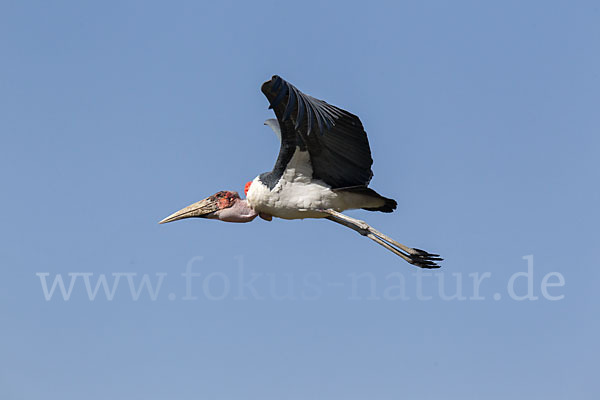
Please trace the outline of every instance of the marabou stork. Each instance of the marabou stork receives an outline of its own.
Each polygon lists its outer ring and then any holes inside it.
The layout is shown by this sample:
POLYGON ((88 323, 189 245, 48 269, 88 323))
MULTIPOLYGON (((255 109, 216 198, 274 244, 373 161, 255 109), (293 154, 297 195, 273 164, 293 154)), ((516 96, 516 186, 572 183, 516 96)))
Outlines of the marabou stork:
POLYGON ((405 246, 376 230, 364 222, 347 216, 339 212, 350 209, 360 209, 390 213, 398 207, 395 200, 381 196, 368 186, 373 174, 371 168, 373 162, 366 133, 358 117, 346 111, 303 93, 279 76, 273 76, 271 80, 264 83, 261 88, 277 118, 264 122, 279 136, 281 144, 278 158, 272 171, 261 174, 245 185, 246 199, 241 199, 236 191, 220 191, 171 215, 159 222, 164 223, 192 217, 215 219, 228 222, 250 222, 258 216, 269 221, 274 217, 285 219, 325 218, 350 228, 371 239, 410 263, 422 268, 440 268, 435 262, 443 260, 438 255, 405 246))

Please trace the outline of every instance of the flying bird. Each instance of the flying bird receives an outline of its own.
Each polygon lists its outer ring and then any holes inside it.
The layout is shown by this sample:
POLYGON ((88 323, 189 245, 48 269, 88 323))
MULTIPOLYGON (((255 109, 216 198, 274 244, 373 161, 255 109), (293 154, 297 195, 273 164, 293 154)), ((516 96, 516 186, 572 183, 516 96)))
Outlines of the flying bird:
POLYGON ((414 265, 423 268, 440 268, 436 261, 442 260, 439 255, 403 245, 363 222, 340 213, 345 210, 360 209, 390 213, 397 208, 396 200, 382 196, 368 186, 373 174, 371 167, 373 162, 367 135, 359 118, 347 111, 305 94, 279 76, 273 76, 271 80, 264 83, 261 88, 277 118, 264 121, 277 135, 281 142, 279 154, 273 170, 261 174, 244 186, 245 200, 236 191, 220 191, 173 214, 162 220, 160 224, 188 218, 203 218, 242 223, 252 221, 258 216, 269 221, 274 217, 285 219, 324 218, 348 227, 369 238, 414 265))

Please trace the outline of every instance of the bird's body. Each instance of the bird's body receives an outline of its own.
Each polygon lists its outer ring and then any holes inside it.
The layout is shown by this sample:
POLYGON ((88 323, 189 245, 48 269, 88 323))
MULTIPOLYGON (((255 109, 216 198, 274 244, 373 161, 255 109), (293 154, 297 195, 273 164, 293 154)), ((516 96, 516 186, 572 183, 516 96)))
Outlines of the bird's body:
POLYGON ((369 208, 376 208, 384 205, 384 200, 373 196, 346 190, 334 190, 322 180, 313 178, 313 172, 308 152, 297 148, 281 177, 272 189, 262 182, 260 174, 253 180, 246 191, 247 200, 251 207, 260 213, 283 219, 325 218, 329 215, 322 210, 333 209, 339 212, 350 209, 369 208))
POLYGON ((270 220, 274 217, 286 219, 325 218, 351 228, 370 238, 407 261, 422 268, 437 268, 435 261, 441 260, 437 255, 404 246, 374 229, 362 221, 356 220, 339 213, 349 209, 364 209, 370 211, 393 212, 397 205, 395 200, 381 196, 368 186, 373 174, 371 168, 373 162, 367 136, 358 117, 344 110, 307 95, 278 76, 264 83, 261 88, 277 118, 264 122, 275 131, 281 142, 280 151, 273 170, 259 175, 245 186, 246 199, 241 199, 237 192, 223 191, 183 209, 164 219, 161 223, 192 217, 216 219, 228 222, 248 222, 260 215, 263 219, 270 220))

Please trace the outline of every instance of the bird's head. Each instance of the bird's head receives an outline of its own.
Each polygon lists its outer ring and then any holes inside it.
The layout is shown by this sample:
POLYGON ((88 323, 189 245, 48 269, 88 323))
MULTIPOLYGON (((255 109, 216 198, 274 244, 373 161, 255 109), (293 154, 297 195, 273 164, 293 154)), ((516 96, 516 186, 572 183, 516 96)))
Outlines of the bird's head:
POLYGON ((215 219, 227 222, 250 222, 258 215, 249 205, 246 200, 241 199, 237 192, 233 191, 219 191, 213 195, 180 210, 176 212, 159 222, 161 224, 187 218, 198 218, 215 219))

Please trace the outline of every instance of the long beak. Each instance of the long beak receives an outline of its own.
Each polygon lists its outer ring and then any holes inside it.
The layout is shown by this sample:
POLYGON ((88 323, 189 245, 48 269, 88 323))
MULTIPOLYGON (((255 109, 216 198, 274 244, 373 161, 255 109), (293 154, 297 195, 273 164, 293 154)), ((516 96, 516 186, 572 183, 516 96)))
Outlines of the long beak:
POLYGON ((209 197, 184 208, 176 212, 159 222, 159 224, 162 224, 182 219, 196 217, 206 217, 210 214, 214 212, 219 210, 218 203, 213 198, 209 197))

